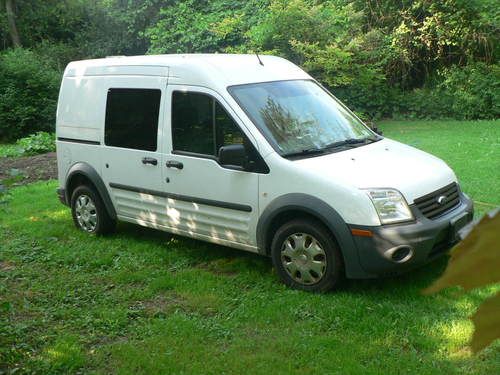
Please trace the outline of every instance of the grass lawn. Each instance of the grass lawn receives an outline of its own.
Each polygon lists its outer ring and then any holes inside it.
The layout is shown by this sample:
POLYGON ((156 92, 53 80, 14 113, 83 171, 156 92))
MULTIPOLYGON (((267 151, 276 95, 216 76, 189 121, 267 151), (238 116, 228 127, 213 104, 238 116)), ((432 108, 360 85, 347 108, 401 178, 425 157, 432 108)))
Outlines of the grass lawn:
POLYGON ((385 136, 413 146, 433 154, 447 162, 452 167, 460 181, 462 189, 474 199, 477 211, 482 213, 500 205, 500 120, 496 121, 472 121, 468 122, 452 121, 404 121, 384 122, 380 123, 380 127, 384 132, 385 136))
MULTIPOLYGON (((500 374, 500 347, 498 343, 473 357, 467 345, 473 327, 468 319, 481 301, 500 287, 488 287, 465 294, 456 288, 432 296, 424 296, 419 293, 442 272, 446 264, 444 259, 402 277, 379 280, 349 281, 339 292, 317 295, 291 290, 281 285, 268 259, 251 254, 122 223, 115 235, 104 238, 91 237, 74 229, 68 209, 57 202, 55 192, 56 182, 50 181, 12 189, 0 205, 0 372, 19 368, 21 373, 120 373, 127 374, 190 373, 237 374, 242 373, 403 374, 500 374)), ((455 169, 465 191, 485 205, 478 207, 483 211, 500 202, 499 155, 500 122, 389 122, 380 124, 387 136, 409 143, 442 157, 455 169)))

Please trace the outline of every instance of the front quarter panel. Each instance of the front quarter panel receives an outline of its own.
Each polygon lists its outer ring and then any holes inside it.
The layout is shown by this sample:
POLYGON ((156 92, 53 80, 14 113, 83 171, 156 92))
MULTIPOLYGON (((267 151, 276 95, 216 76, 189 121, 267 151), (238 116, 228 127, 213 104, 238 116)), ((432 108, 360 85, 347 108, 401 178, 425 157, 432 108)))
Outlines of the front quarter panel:
POLYGON ((352 185, 348 185, 343 181, 335 181, 327 174, 322 174, 314 170, 310 170, 294 162, 283 158, 274 152, 265 159, 271 169, 269 174, 259 176, 259 208, 262 213, 273 200, 287 194, 299 193, 315 197, 319 199, 335 209, 345 223, 372 226, 380 225, 380 220, 370 199, 366 193, 352 185))
POLYGON ((269 175, 259 175, 259 206, 260 216, 257 228, 257 241, 260 253, 267 254, 269 249, 266 241, 271 222, 276 215, 288 210, 301 210, 318 218, 328 227, 335 237, 340 248, 344 261, 346 276, 350 278, 356 278, 365 277, 365 271, 361 268, 359 255, 348 225, 354 223, 370 223, 364 225, 373 226, 380 226, 380 221, 371 201, 366 193, 354 187, 332 181, 323 175, 319 175, 298 166, 294 162, 282 158, 276 154, 271 154, 266 160, 270 168, 269 175))

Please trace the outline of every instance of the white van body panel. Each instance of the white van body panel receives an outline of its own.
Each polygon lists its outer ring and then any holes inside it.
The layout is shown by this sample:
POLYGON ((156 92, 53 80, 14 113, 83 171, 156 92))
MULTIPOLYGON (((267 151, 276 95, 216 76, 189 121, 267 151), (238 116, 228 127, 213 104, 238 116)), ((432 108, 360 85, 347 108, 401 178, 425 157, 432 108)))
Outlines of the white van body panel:
MULTIPOLYGON (((211 89, 220 94, 225 103, 244 124, 252 124, 249 118, 227 91, 228 86, 258 82, 281 80, 306 79, 313 79, 312 77, 291 62, 279 57, 263 55, 259 57, 265 66, 260 65, 256 55, 224 54, 187 54, 183 55, 160 55, 119 57, 71 62, 67 67, 64 74, 63 82, 70 77, 74 78, 77 83, 89 76, 119 75, 124 76, 159 76, 164 73, 168 78, 168 84, 205 87, 211 89)), ((246 127, 256 140, 256 146, 263 157, 274 151, 254 125, 246 127)), ((79 97, 84 93, 90 94, 92 90, 86 90, 73 94, 79 97)), ((59 98, 66 102, 67 91, 59 98)), ((93 124, 95 119, 89 119, 93 124)), ((76 108, 71 105, 67 108, 76 108)), ((81 106, 80 108, 90 108, 81 106)))
MULTIPOLYGON (((101 142, 103 123, 106 101, 106 93, 102 88, 102 80, 94 77, 68 77, 64 76, 60 88, 56 119, 56 135, 58 139, 62 138, 87 140, 101 142)), ((101 172, 101 147, 91 144, 71 143, 56 141, 56 147, 57 151, 58 177, 61 184, 65 182, 68 170, 74 164, 78 162, 84 162, 90 165, 99 173, 101 172)))
MULTIPOLYGON (((415 199, 458 180, 452 170, 441 160, 427 153, 395 141, 386 138, 382 140, 365 146, 313 158, 299 160, 295 162, 300 170, 309 170, 316 174, 324 175, 329 182, 342 183, 357 189, 378 188, 392 188, 401 192, 409 204, 413 203, 415 199)), ((358 223, 359 219, 347 219, 347 223, 358 223)), ((350 215, 344 214, 345 218, 350 215)))
POLYGON ((61 86, 59 97, 59 104, 57 110, 57 118, 56 127, 59 137, 65 137, 70 138, 74 137, 93 140, 100 139, 103 122, 103 116, 106 102, 105 98, 106 92, 102 92, 102 79, 97 79, 93 77, 83 77, 79 78, 69 77, 64 77, 61 86))
POLYGON ((168 71, 172 83, 210 87, 218 92, 225 91, 228 86, 241 84, 270 81, 298 79, 313 79, 308 74, 294 64, 280 57, 265 55, 258 56, 264 65, 259 65, 257 55, 233 54, 180 54, 176 55, 157 55, 122 57, 113 57, 104 59, 86 60, 72 62, 66 67, 65 75, 74 77, 94 75, 159 75, 166 76, 168 71))
MULTIPOLYGON (((120 57, 72 62, 66 69, 61 88, 57 116, 57 136, 64 138, 79 138, 95 140, 104 143, 104 119, 107 87, 160 88, 164 94, 169 86, 167 95, 162 95, 162 104, 158 138, 163 140, 158 146, 163 165, 171 148, 171 140, 169 108, 173 89, 191 91, 196 87, 215 96, 238 123, 272 169, 272 173, 258 176, 258 184, 255 188, 257 215, 249 221, 235 217, 236 227, 228 225, 226 239, 236 238, 237 242, 256 247, 255 232, 258 212, 262 212, 272 200, 289 193, 300 192, 318 197, 335 209, 347 223, 362 225, 380 225, 380 221, 371 201, 362 189, 377 187, 390 187, 399 190, 410 204, 416 198, 456 180, 454 173, 441 160, 421 151, 388 139, 350 150, 293 161, 282 158, 276 153, 227 90, 227 86, 258 82, 312 78, 297 66, 282 58, 264 55, 260 57, 263 67, 255 55, 234 55, 200 54, 196 55, 171 55, 120 57), (237 234, 241 225, 248 227, 247 235, 237 234)), ((62 180, 73 161, 86 161, 103 175, 107 186, 110 182, 121 183, 130 179, 138 184, 154 180, 146 183, 153 190, 161 190, 163 181, 171 171, 164 171, 160 177, 130 175, 125 168, 123 176, 104 173, 99 154, 106 150, 106 159, 118 163, 126 152, 135 161, 146 152, 102 146, 98 152, 88 152, 88 145, 64 145, 59 141, 59 175, 62 180)), ((187 212, 176 219, 163 213, 166 203, 151 196, 110 189, 112 199, 120 216, 132 218, 192 234, 195 221, 187 212), (188 215, 191 221, 176 222, 188 215)), ((203 235, 224 233, 223 226, 209 225, 200 218, 199 227, 203 235)), ((237 201, 239 197, 233 195, 222 185, 198 193, 210 198, 212 191, 224 191, 228 200, 237 201)), ((210 160, 200 160, 201 175, 210 168, 201 164, 218 164, 210 160)), ((183 158, 189 165, 193 158, 175 155, 176 159, 183 158)), ((194 182, 185 180, 190 187, 194 182)))
MULTIPOLYGON (((259 174, 232 170, 221 167, 215 160, 173 153, 171 134, 171 116, 166 116, 164 131, 165 136, 164 143, 166 148, 163 157, 162 166, 169 160, 175 160, 183 163, 183 169, 165 168, 163 180, 169 179, 169 183, 164 185, 169 193, 197 197, 214 201, 222 201, 246 206, 251 208, 250 212, 183 201, 172 198, 153 199, 151 203, 155 204, 155 222, 177 231, 214 238, 216 242, 225 241, 242 244, 253 251, 257 251, 256 230, 259 213, 258 198, 259 174)), ((250 140, 255 143, 253 135, 225 101, 223 97, 213 90, 204 87, 173 84, 169 83, 167 90, 166 101, 169 107, 173 92, 181 91, 210 95, 223 105, 228 113, 237 123, 241 129, 250 140)))
MULTIPOLYGON (((59 94, 56 127, 59 182, 63 203, 69 204, 68 176, 74 166, 81 163, 89 166, 101 181, 101 195, 108 195, 107 200, 118 219, 240 249, 265 254, 267 237, 258 231, 263 221, 267 226, 267 214, 282 197, 293 195, 310 198, 327 210, 333 224, 340 224, 344 243, 349 244, 345 258, 346 274, 364 277, 379 271, 362 271, 358 264, 361 254, 357 249, 366 249, 363 256, 374 254, 372 250, 378 246, 385 252, 385 237, 394 247, 406 238, 412 238, 412 247, 448 228, 453 215, 434 221, 421 217, 394 225, 382 225, 374 206, 365 189, 382 188, 398 190, 411 206, 417 199, 443 189, 458 180, 452 170, 440 159, 414 148, 385 138, 375 142, 322 155, 311 155, 301 158, 286 158, 279 155, 228 91, 229 86, 285 80, 314 80, 306 72, 287 60, 275 56, 255 55, 199 54, 120 57, 72 62, 66 67, 59 94), (216 99, 238 126, 266 164, 266 170, 258 173, 221 166, 218 158, 174 152, 172 145, 172 95, 173 91, 205 93, 216 99), (105 120, 108 89, 133 89, 155 89, 161 91, 156 151, 149 151, 105 145, 105 120), (364 237, 353 238, 351 228, 383 233, 376 247, 364 237), (183 168, 167 167, 169 161, 182 162, 183 168), (145 164, 144 157, 158 160, 156 165, 145 164)), ((472 203, 458 190, 461 199, 459 215, 466 210, 471 215, 472 203)), ((433 245, 429 241, 424 245, 427 253, 433 245)))
MULTIPOLYGON (((337 211, 346 223, 363 223, 363 225, 381 225, 378 216, 368 196, 361 190, 355 188, 347 181, 334 180, 322 168, 319 174, 317 169, 312 169, 302 167, 298 160, 292 161, 283 158, 274 152, 265 159, 268 164, 273 166, 272 174, 260 176, 260 207, 261 213, 274 200, 284 195, 299 192, 319 198, 337 211)), ((318 160, 318 157, 307 159, 308 161, 318 160)))
MULTIPOLYGON (((162 132, 164 120, 162 115, 165 109, 165 100, 161 100, 158 120, 157 147, 156 151, 149 151, 109 146, 105 144, 104 124, 105 118, 104 113, 101 119, 101 137, 102 141, 101 176, 105 185, 116 184, 138 187, 156 191, 160 191, 164 188, 162 178, 162 168, 142 163, 142 158, 149 157, 160 159, 165 146, 163 141, 162 132)), ((143 221, 147 221, 155 215, 148 203, 150 199, 146 194, 137 192, 123 190, 110 187, 110 195, 117 213, 121 217, 137 218, 143 221)), ((110 75, 101 77, 102 91, 107 93, 109 89, 118 89, 122 88, 133 89, 147 89, 160 90, 164 97, 168 78, 157 76, 137 76, 110 75)))

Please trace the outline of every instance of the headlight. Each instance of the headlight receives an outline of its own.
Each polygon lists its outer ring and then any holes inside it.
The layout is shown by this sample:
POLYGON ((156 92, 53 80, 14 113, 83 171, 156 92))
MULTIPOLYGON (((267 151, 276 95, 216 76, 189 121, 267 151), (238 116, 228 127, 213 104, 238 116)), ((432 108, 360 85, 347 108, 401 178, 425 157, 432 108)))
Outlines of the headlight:
POLYGON ((373 203, 382 224, 388 224, 412 220, 413 216, 403 196, 397 190, 389 189, 365 189, 373 203))

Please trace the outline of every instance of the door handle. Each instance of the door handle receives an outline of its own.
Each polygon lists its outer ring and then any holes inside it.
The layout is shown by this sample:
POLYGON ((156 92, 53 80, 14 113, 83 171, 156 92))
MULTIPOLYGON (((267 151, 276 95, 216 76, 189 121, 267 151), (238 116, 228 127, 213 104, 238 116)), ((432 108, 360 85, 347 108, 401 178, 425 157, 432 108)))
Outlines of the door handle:
POLYGON ((143 157, 142 159, 142 163, 144 164, 148 164, 155 165, 155 167, 158 163, 157 159, 150 157, 143 157))
POLYGON ((166 166, 169 168, 176 168, 180 170, 184 169, 183 168, 183 163, 178 161, 170 160, 166 162, 166 166))

